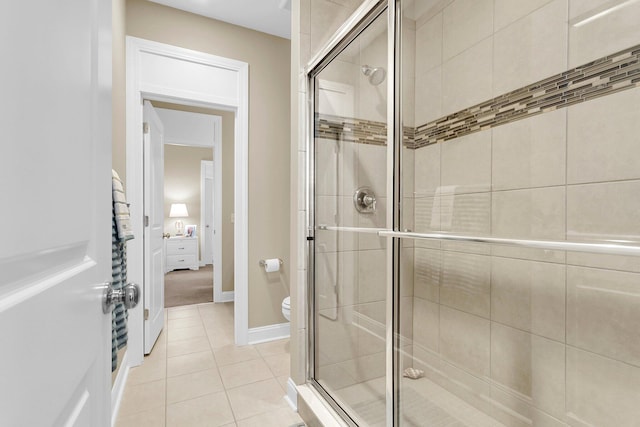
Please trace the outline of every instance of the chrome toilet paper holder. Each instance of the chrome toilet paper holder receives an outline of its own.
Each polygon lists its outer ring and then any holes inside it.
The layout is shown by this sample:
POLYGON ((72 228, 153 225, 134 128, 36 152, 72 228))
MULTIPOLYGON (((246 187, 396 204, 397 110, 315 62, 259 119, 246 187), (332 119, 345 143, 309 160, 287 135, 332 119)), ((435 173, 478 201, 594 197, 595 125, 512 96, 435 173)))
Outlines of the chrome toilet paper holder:
MULTIPOLYGON (((267 262, 263 259, 262 259, 260 260, 259 261, 259 265, 264 267, 266 263, 267 262)), ((280 266, 282 266, 284 262, 283 261, 282 259, 278 258, 277 258, 279 262, 280 266)))

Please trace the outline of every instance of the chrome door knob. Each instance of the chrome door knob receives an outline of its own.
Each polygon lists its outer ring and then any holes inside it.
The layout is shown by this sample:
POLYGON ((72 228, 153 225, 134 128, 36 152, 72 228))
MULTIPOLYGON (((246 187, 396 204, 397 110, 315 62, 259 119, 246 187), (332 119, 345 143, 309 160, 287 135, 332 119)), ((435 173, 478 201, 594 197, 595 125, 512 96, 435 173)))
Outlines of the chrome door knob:
POLYGON ((126 309, 131 309, 136 307, 139 301, 139 295, 140 293, 138 284, 131 283, 127 284, 121 289, 113 289, 112 284, 107 282, 103 296, 103 311, 105 314, 110 312, 113 304, 119 303, 123 303, 126 309))

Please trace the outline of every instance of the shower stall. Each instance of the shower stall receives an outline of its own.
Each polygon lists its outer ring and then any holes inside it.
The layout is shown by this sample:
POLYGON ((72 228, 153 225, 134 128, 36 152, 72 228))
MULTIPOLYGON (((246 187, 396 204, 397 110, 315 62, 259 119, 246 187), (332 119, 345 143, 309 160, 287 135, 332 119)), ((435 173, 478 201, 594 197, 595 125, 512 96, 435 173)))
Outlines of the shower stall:
POLYGON ((638 426, 640 422, 640 27, 640 0, 368 0, 362 4, 306 67, 308 149, 308 381, 351 426, 638 426))

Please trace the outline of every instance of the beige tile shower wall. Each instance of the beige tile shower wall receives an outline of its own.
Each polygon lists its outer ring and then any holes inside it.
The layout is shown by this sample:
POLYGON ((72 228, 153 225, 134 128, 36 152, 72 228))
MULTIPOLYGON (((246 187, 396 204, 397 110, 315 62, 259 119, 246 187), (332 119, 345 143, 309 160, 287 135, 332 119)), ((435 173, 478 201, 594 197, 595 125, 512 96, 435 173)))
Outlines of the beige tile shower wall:
MULTIPOLYGON (((319 352, 317 378, 326 382, 331 389, 340 389, 364 381, 384 376, 385 362, 384 336, 386 303, 386 241, 373 234, 366 234, 317 230, 316 235, 316 248, 315 271, 316 275, 315 296, 319 311, 317 330, 319 334, 319 352)), ((386 224, 386 147, 354 143, 333 139, 319 139, 316 143, 317 178, 316 185, 316 223, 331 226, 381 228, 386 224), (376 194, 377 203, 375 213, 365 214, 357 212, 353 202, 353 191, 362 186, 370 186, 376 194)))
MULTIPOLYGON (((640 383, 640 317, 640 265, 639 258, 473 245, 416 242, 414 253, 413 326, 413 366, 424 368, 429 379, 508 426, 542 425, 551 426, 604 425, 629 426, 637 424, 640 383)), ((440 230, 512 238, 563 240, 639 240, 640 183, 640 88, 634 88, 415 150, 414 221, 416 232, 440 230)), ((640 4, 633 2, 590 23, 574 25, 611 5, 608 1, 541 0, 521 2, 502 0, 473 2, 456 0, 422 17, 416 15, 415 122, 417 126, 640 42, 640 27, 631 23, 640 19, 640 4)))
POLYGON ((349 86, 353 95, 353 111, 345 111, 341 109, 327 110, 321 108, 319 112, 329 114, 373 121, 378 122, 386 122, 387 79, 375 86, 369 82, 369 78, 362 73, 362 65, 368 65, 374 68, 382 67, 387 70, 387 43, 386 20, 377 20, 359 37, 350 44, 322 73, 321 81, 329 83, 336 83, 349 86))
MULTIPOLYGON (((358 42, 360 47, 359 66, 367 65, 376 68, 382 67, 387 71, 388 66, 387 47, 388 43, 387 30, 387 20, 378 18, 358 38, 358 42)), ((388 78, 378 85, 374 85, 369 81, 369 77, 365 76, 359 67, 359 102, 356 117, 379 122, 386 122, 387 106, 387 86, 389 82, 388 78)))
POLYGON ((495 8, 492 0, 456 0, 437 13, 431 9, 427 19, 416 15, 415 68, 415 123, 419 125, 449 114, 564 70, 567 66, 567 0, 524 2, 495 1, 495 8))
POLYGON ((640 2, 612 2, 608 0, 570 0, 569 5, 569 17, 571 26, 569 32, 570 45, 568 66, 572 67, 595 59, 639 43, 637 19, 640 14, 640 2), (585 19, 606 11, 595 20, 585 21, 585 19), (611 6, 623 6, 616 8, 611 6))

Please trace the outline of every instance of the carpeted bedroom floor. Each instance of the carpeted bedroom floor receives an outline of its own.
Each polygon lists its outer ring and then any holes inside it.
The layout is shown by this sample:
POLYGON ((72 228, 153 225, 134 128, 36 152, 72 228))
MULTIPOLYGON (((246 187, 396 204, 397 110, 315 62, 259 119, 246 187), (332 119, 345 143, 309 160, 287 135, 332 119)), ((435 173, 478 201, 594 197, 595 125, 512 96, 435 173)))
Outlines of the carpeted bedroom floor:
POLYGON ((208 265, 196 271, 190 270, 179 270, 170 272, 165 275, 165 307, 171 307, 211 302, 213 301, 213 265, 208 265))

